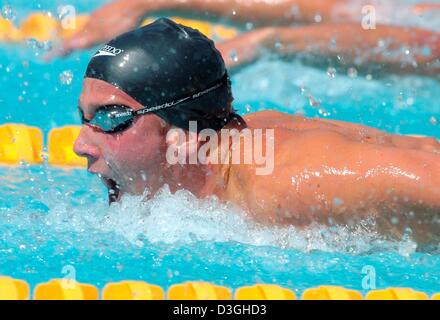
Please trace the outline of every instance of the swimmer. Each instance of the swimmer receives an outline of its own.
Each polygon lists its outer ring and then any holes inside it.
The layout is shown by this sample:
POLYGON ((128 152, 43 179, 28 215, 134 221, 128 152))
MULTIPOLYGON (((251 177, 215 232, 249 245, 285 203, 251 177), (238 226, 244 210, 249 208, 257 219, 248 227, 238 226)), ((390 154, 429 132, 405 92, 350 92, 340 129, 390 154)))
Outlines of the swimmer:
MULTIPOLYGON (((256 21, 261 18, 260 27, 217 45, 224 58, 228 69, 240 66, 252 61, 264 50, 287 56, 294 55, 304 57, 310 62, 322 62, 322 58, 336 60, 335 64, 347 69, 354 66, 365 73, 401 73, 417 73, 437 77, 440 73, 440 33, 421 29, 377 24, 375 29, 363 30, 361 23, 349 22, 330 23, 325 21, 335 22, 331 18, 331 8, 342 1, 305 1, 255 2, 250 1, 254 5, 244 10, 245 2, 237 2, 240 14, 232 19, 256 21), (287 5, 292 6, 293 2, 307 12, 313 12, 321 8, 327 18, 320 23, 303 26, 263 26, 270 23, 277 24, 286 24, 294 18, 281 14, 287 5), (231 55, 238 58, 232 60, 231 55), (271 10, 265 10, 268 5, 271 10)), ((108 13, 105 20, 100 18, 101 10, 93 14, 88 26, 64 43, 64 53, 89 46, 127 31, 139 23, 140 12, 149 12, 165 8, 165 3, 170 8, 183 10, 193 1, 179 2, 180 6, 172 1, 151 3, 147 1, 129 3, 117 1, 102 7, 102 13, 108 13), (105 27, 111 22, 113 27, 100 28, 100 23, 105 27), (118 23, 112 23, 114 18, 121 19, 118 23), (130 13, 120 14, 119 7, 122 12, 130 11, 130 13), (136 18, 128 18, 136 13, 136 18)), ((202 2, 196 1, 194 10, 206 10, 221 16, 228 15, 225 4, 215 1, 202 2)), ((303 16, 302 22, 311 22, 303 16)), ((232 0, 231 5, 236 3, 232 0)))
MULTIPOLYGON (((92 13, 90 18, 82 30, 64 41, 63 46, 65 54, 73 51, 90 47, 109 40, 136 27, 146 15, 152 15, 167 11, 171 11, 175 13, 197 15, 205 18, 225 20, 241 24, 251 24, 254 29, 266 26, 291 26, 306 25, 318 23, 340 23, 355 22, 360 24, 362 17, 362 6, 374 4, 379 15, 381 2, 377 4, 372 1, 334 0, 279 0, 275 1, 247 0, 188 0, 184 1, 178 0, 116 0, 106 4, 92 13)), ((438 10, 439 4, 421 3, 415 5, 407 10, 415 14, 438 10)), ((404 7, 401 2, 395 1, 395 11, 404 7)), ((401 27, 401 32, 410 31, 401 27)))
MULTIPOLYGON (((313 223, 355 226, 360 220, 371 217, 375 220, 379 231, 392 238, 400 238, 407 228, 411 228, 415 240, 421 243, 438 243, 440 234, 440 144, 435 138, 420 138, 390 134, 365 126, 339 121, 307 118, 274 111, 264 111, 248 114, 242 118, 232 108, 233 99, 227 70, 222 57, 213 42, 197 31, 163 18, 151 24, 119 36, 98 50, 88 65, 79 102, 79 110, 83 125, 74 146, 74 152, 88 160, 88 171, 99 175, 108 189, 110 202, 119 201, 124 194, 143 195, 146 189, 151 197, 166 184, 173 193, 184 188, 200 198, 214 196, 243 210, 249 218, 264 224, 307 226, 313 223), (263 132, 262 140, 267 146, 272 141, 263 136, 273 132, 273 166, 270 174, 256 175, 257 163, 199 162, 192 164, 170 163, 168 153, 171 147, 186 151, 185 157, 191 157, 208 143, 201 137, 202 129, 212 129, 227 150, 238 150, 245 157, 249 149, 235 140, 219 136, 222 129, 250 130, 252 135, 263 132), (187 132, 186 139, 180 140, 175 132, 187 132), (196 121, 197 129, 191 128, 190 121, 196 121)), ((212 149, 213 155, 222 150, 212 149)))
POLYGON ((439 78, 440 72, 440 33, 421 29, 413 28, 407 32, 402 32, 402 28, 394 26, 378 25, 377 29, 365 31, 358 23, 345 23, 343 24, 326 24, 312 25, 299 28, 279 27, 264 27, 240 35, 230 40, 217 45, 229 69, 235 68, 251 62, 258 58, 262 53, 272 52, 284 56, 297 55, 304 58, 318 60, 323 57, 336 60, 335 65, 348 68, 353 66, 369 72, 396 73, 417 73, 439 78))

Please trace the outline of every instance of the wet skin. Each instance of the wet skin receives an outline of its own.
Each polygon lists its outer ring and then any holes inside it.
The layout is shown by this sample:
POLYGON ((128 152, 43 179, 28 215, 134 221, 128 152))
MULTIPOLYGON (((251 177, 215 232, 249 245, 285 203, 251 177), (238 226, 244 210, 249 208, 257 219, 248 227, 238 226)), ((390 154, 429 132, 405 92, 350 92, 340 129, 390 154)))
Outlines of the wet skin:
MULTIPOLYGON (((123 193, 142 194, 146 188, 153 194, 165 184, 169 185, 172 192, 184 188, 199 197, 217 195, 221 201, 229 201, 244 209, 248 216, 259 222, 271 224, 306 226, 315 221, 324 224, 338 223, 355 225, 362 218, 373 216, 381 233, 399 238, 406 226, 411 228, 415 239, 419 242, 438 243, 440 235, 440 145, 436 139, 391 135, 375 129, 350 123, 294 116, 274 111, 264 111, 245 115, 245 119, 250 129, 261 128, 274 129, 274 171, 268 175, 256 175, 256 165, 168 165, 165 154, 169 143, 165 136, 171 127, 155 115, 146 115, 138 118, 130 128, 120 133, 107 134, 88 125, 83 126, 74 146, 75 153, 88 158, 88 171, 103 175, 103 182, 112 189, 117 183, 120 197, 123 193)), ((126 94, 109 84, 99 80, 85 78, 79 104, 87 118, 92 118, 96 107, 110 103, 120 103, 139 110, 142 106, 126 94)))

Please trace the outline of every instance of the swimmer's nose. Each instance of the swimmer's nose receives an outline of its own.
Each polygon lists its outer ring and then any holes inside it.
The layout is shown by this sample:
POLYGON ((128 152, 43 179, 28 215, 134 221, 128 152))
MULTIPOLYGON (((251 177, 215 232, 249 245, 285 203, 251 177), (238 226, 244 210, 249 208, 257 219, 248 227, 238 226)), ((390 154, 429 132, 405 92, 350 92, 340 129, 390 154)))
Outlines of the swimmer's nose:
POLYGON ((91 143, 90 139, 88 136, 87 131, 87 127, 83 125, 78 136, 74 143, 74 145, 73 149, 76 154, 81 157, 86 157, 88 161, 89 166, 99 158, 99 149, 91 143))

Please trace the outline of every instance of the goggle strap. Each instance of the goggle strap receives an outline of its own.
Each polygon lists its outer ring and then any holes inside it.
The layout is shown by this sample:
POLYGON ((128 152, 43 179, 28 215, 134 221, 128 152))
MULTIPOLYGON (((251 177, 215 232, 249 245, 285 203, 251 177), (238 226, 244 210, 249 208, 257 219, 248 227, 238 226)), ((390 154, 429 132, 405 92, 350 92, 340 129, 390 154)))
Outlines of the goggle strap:
POLYGON ((174 101, 169 102, 159 105, 152 107, 145 107, 142 109, 135 111, 134 114, 138 115, 142 115, 151 112, 171 107, 175 106, 179 104, 188 100, 193 100, 210 92, 222 86, 225 82, 226 74, 225 75, 221 81, 215 85, 209 88, 202 91, 196 93, 190 96, 174 101))

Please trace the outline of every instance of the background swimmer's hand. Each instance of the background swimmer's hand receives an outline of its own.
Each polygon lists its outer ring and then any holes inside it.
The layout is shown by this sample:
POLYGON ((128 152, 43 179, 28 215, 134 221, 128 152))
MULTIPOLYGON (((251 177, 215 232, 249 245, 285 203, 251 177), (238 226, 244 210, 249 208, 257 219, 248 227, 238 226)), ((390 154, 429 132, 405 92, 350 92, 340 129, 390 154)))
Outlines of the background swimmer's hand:
POLYGON ((140 19, 144 14, 142 3, 142 1, 136 0, 126 1, 122 0, 118 0, 107 4, 92 13, 85 25, 77 33, 70 37, 65 39, 62 44, 62 50, 58 53, 61 55, 66 55, 73 51, 88 48, 94 45, 108 41, 115 37, 132 29, 138 24, 140 19))

